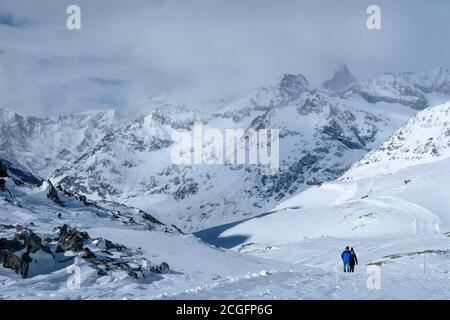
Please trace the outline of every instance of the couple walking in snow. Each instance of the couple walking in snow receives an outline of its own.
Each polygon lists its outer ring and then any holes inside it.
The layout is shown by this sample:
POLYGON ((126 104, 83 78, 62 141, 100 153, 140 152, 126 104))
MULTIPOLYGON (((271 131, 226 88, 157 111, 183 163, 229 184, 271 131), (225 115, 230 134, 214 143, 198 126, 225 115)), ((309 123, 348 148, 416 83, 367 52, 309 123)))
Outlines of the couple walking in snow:
POLYGON ((358 262, 357 257, 353 248, 349 249, 348 245, 342 253, 341 256, 343 262, 344 268, 344 272, 354 272, 355 263, 357 266, 358 264, 358 262))

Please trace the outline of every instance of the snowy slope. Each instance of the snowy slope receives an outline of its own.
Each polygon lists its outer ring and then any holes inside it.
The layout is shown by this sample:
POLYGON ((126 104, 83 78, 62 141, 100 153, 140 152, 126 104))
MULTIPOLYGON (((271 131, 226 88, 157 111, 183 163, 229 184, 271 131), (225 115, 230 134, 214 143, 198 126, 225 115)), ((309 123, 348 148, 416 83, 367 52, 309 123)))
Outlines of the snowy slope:
POLYGON ((47 118, 24 116, 7 109, 0 109, 0 157, 9 161, 21 164, 34 174, 45 178, 58 168, 77 159, 86 152, 91 150, 106 134, 112 132, 119 123, 119 119, 115 111, 111 110, 103 111, 93 111, 70 115, 47 118))
POLYGON ((449 194, 445 187, 450 171, 450 161, 444 160, 435 163, 406 169, 396 174, 377 177, 368 177, 352 181, 341 181, 333 183, 326 183, 319 187, 313 187, 280 204, 272 214, 244 222, 222 233, 221 237, 232 237, 238 235, 248 236, 246 242, 254 242, 266 244, 274 244, 307 238, 335 237, 342 238, 366 238, 370 239, 411 236, 418 235, 434 235, 443 234, 450 231, 450 217, 447 209, 450 204, 449 194), (283 230, 275 233, 274 230, 283 230), (408 179, 412 182, 405 183, 408 179))
MULTIPOLYGON (((288 272, 277 272, 263 278, 252 279, 201 292, 201 297, 211 296, 218 297, 237 292, 238 297, 251 297, 289 299, 305 298, 312 299, 449 299, 450 285, 450 215, 448 211, 450 204, 450 195, 447 187, 450 174, 450 158, 427 164, 414 166, 390 175, 360 178, 349 181, 345 180, 313 187, 282 203, 270 214, 231 225, 218 228, 219 232, 202 231, 197 234, 205 241, 255 256, 293 264, 288 272), (359 262, 354 275, 343 274, 340 254, 346 245, 354 246, 359 262), (381 288, 377 290, 369 289, 367 283, 372 271, 373 267, 381 278, 381 288)), ((191 294, 184 294, 183 298, 195 297, 191 294)))
POLYGON ((447 187, 450 176, 450 157, 447 153, 448 105, 444 104, 420 112, 386 142, 386 146, 401 137, 402 146, 414 145, 416 149, 378 148, 366 157, 376 159, 386 167, 396 168, 389 171, 373 170, 372 163, 363 160, 345 174, 344 178, 312 187, 281 203, 269 213, 248 220, 201 231, 196 234, 208 242, 260 257, 268 258, 295 264, 288 273, 277 273, 267 279, 257 279, 226 286, 217 290, 207 290, 204 294, 212 295, 239 289, 243 293, 249 290, 251 295, 286 298, 306 297, 317 298, 371 299, 376 298, 422 298, 448 299, 450 263, 450 213, 450 194, 447 187), (346 245, 354 246, 360 260, 354 276, 340 275, 342 267, 339 255, 346 245), (366 285, 368 277, 365 270, 373 267, 380 268, 381 290, 369 290, 366 285), (433 156, 424 151, 431 135, 441 156, 433 156), (301 294, 292 291, 302 288, 301 294), (322 287, 319 278, 326 283, 322 287), (395 166, 398 161, 402 166, 395 166), (263 288, 263 283, 270 284, 263 288))

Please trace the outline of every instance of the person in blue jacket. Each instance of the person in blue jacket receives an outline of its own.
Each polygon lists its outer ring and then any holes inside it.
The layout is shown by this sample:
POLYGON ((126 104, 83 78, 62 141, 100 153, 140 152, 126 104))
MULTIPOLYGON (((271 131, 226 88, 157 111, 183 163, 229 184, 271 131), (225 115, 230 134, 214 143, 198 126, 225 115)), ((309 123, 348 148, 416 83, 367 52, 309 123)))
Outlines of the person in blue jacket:
POLYGON ((344 268, 344 272, 350 272, 350 261, 352 253, 351 252, 349 249, 348 245, 342 253, 341 256, 343 262, 344 268))

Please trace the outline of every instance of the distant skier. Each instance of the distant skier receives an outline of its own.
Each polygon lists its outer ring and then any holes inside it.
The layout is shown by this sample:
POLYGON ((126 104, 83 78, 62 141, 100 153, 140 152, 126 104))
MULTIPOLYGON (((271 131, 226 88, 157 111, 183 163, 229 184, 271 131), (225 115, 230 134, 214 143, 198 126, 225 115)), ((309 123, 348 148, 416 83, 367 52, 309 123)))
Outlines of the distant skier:
POLYGON ((342 253, 341 256, 343 262, 344 268, 344 272, 350 272, 350 264, 349 266, 351 255, 352 255, 350 250, 349 249, 348 245, 342 253))
POLYGON ((350 272, 354 272, 355 263, 357 266, 358 264, 358 262, 357 257, 353 248, 350 249, 351 254, 349 262, 350 270, 350 272))

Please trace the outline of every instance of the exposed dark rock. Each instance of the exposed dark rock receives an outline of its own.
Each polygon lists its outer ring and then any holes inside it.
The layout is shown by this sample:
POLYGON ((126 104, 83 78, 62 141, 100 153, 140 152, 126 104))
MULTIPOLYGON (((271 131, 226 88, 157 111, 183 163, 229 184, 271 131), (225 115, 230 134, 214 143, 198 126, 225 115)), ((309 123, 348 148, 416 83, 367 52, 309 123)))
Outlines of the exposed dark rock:
MULTIPOLYGON (((170 226, 181 234, 184 234, 184 232, 175 225, 173 224, 170 226)), ((165 232, 173 232, 173 230, 170 230, 168 227, 167 229, 166 227, 165 232)))
MULTIPOLYGON (((27 278, 28 276, 29 265, 32 260, 30 256, 31 253, 35 253, 39 250, 42 250, 47 253, 52 254, 49 248, 38 235, 29 229, 18 224, 16 227, 16 232, 13 239, 1 238, 0 241, 0 262, 3 266, 3 267, 11 269, 20 274, 22 278, 27 278), (18 253, 24 250, 27 250, 21 254, 18 253)), ((7 225, 7 229, 11 229, 7 225)))
POLYGON ((57 246, 56 252, 67 252, 65 251, 79 252, 83 250, 84 243, 90 239, 89 235, 85 232, 79 231, 75 228, 72 228, 65 223, 62 227, 57 228, 57 232, 59 233, 59 238, 57 246))
POLYGON ((291 101, 297 99, 301 93, 307 91, 310 86, 308 81, 303 75, 299 74, 295 75, 296 74, 285 74, 281 79, 277 87, 287 100, 287 101, 291 101))
POLYGON ((0 262, 3 266, 3 267, 14 270, 17 273, 21 273, 22 275, 22 266, 23 266, 21 258, 13 253, 6 250, 2 250, 1 252, 0 250, 0 262))
MULTIPOLYGON (((124 246, 103 238, 99 238, 92 240, 87 233, 66 225, 54 229, 58 233, 58 237, 45 237, 45 240, 25 226, 0 225, 0 231, 8 234, 8 238, 0 238, 0 263, 3 267, 11 269, 26 279, 29 275, 29 270, 34 264, 30 264, 33 260, 32 254, 40 250, 50 254, 53 259, 60 259, 61 255, 57 253, 71 251, 75 254, 70 259, 78 255, 89 264, 88 265, 97 270, 99 276, 107 275, 111 271, 121 271, 125 272, 130 276, 137 279, 146 277, 149 272, 160 274, 169 272, 169 267, 167 263, 152 266, 149 261, 141 256, 141 251, 129 249, 124 246), (50 245, 58 245, 54 254, 50 249, 50 245), (15 227, 15 233, 12 233, 15 227)), ((60 262, 67 262, 67 252, 62 260, 56 260, 60 262)))
POLYGON ((2 161, 0 161, 0 178, 3 178, 8 177, 8 174, 6 166, 4 165, 2 161))
POLYGON ((124 271, 130 276, 136 279, 145 278, 148 270, 154 273, 161 273, 157 271, 157 267, 153 267, 149 269, 146 269, 147 262, 144 258, 136 259, 128 257, 120 258, 113 258, 105 256, 97 256, 90 259, 91 267, 97 270, 97 274, 100 276, 108 275, 107 274, 112 271, 124 271))
POLYGON ((9 252, 13 252, 18 251, 23 249, 24 247, 23 243, 15 239, 10 240, 3 238, 1 238, 0 241, 0 251, 1 251, 5 250, 9 252))
POLYGON ((25 248, 27 248, 27 252, 31 252, 34 253, 41 249, 42 249, 46 252, 51 252, 47 245, 44 242, 41 237, 40 237, 28 228, 18 225, 16 227, 16 232, 15 239, 23 242, 24 249, 25 248))
POLYGON ((106 251, 111 251, 115 250, 116 251, 121 252, 127 248, 123 245, 115 243, 107 239, 101 238, 97 238, 93 240, 91 244, 95 245, 95 246, 103 249, 106 251))
POLYGON ((96 257, 96 255, 88 248, 84 248, 84 253, 82 257, 84 259, 91 259, 96 257))
POLYGON ((0 224, 0 231, 11 230, 17 228, 13 225, 9 224, 0 224))
POLYGON ((64 204, 61 200, 58 194, 58 192, 57 190, 50 181, 51 180, 47 180, 49 186, 49 190, 47 194, 47 197, 59 205, 64 206, 64 204))
POLYGON ((337 121, 333 120, 328 125, 324 127, 322 132, 327 135, 331 137, 331 138, 339 141, 344 145, 350 149, 363 149, 364 145, 359 137, 356 132, 352 132, 354 133, 354 137, 345 136, 343 128, 341 126, 337 121))
POLYGON ((26 252, 21 255, 21 268, 20 273, 22 278, 24 279, 28 277, 29 264, 34 260, 30 257, 30 251, 27 250, 26 252))
POLYGON ((154 268, 154 270, 156 273, 165 274, 169 272, 170 271, 170 267, 169 267, 168 263, 164 262, 154 268))
POLYGON ((0 162, 0 177, 11 177, 12 179, 17 185, 28 184, 36 186, 42 186, 42 180, 18 165, 14 165, 14 164, 6 160, 2 159, 0 162))
POLYGON ((158 220, 152 216, 147 213, 143 212, 142 217, 143 219, 148 221, 152 223, 162 225, 162 223, 158 220))
POLYGON ((194 182, 190 182, 186 184, 177 189, 174 193, 173 196, 175 200, 182 200, 186 198, 190 195, 196 194, 198 191, 198 183, 194 182))

